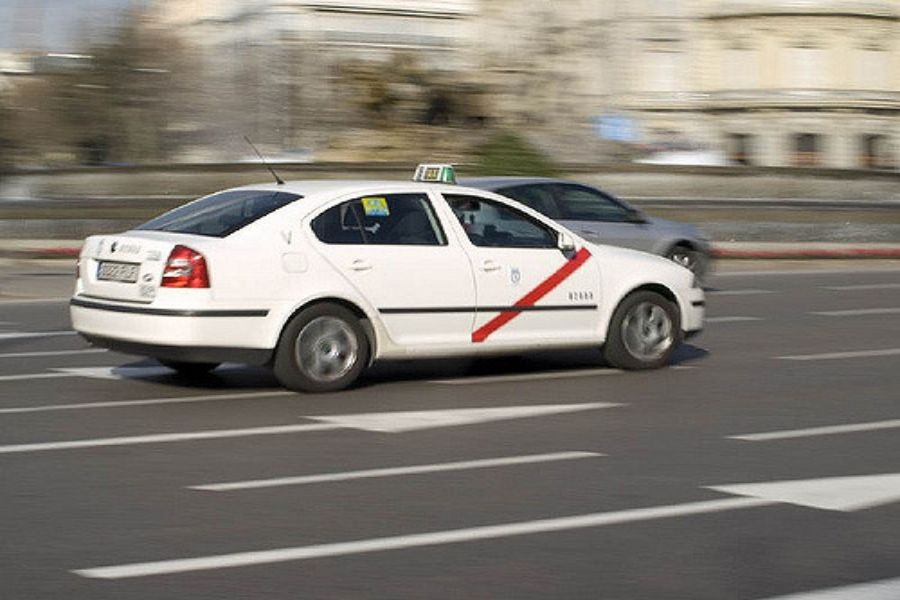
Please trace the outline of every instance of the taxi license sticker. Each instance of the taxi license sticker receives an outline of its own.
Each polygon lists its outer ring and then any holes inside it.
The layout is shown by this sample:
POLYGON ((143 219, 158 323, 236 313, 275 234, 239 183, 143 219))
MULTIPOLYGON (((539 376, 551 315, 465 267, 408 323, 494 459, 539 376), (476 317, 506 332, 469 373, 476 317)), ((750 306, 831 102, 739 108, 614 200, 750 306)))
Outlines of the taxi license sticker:
POLYGON ((366 197, 361 200, 366 217, 388 217, 390 213, 386 198, 382 197, 366 197))

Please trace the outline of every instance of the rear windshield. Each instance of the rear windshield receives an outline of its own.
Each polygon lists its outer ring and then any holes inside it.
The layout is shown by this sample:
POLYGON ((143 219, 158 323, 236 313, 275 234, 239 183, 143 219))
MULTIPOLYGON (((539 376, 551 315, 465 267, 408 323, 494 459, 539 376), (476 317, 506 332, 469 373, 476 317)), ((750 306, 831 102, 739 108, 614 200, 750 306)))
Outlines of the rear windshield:
POLYGON ((299 195, 276 191, 239 190, 216 193, 170 211, 136 228, 142 230, 164 231, 213 237, 225 237, 272 212, 300 199, 299 195))

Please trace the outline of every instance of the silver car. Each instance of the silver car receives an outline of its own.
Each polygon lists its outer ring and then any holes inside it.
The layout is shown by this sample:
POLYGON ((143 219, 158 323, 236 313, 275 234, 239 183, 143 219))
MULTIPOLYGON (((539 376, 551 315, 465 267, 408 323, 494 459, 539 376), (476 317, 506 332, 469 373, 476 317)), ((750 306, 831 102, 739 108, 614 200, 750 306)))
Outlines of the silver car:
POLYGON ((545 178, 505 177, 462 178, 459 184, 491 191, 514 199, 548 216, 593 242, 635 249, 667 257, 702 277, 708 268, 711 250, 709 240, 698 227, 690 224, 670 221, 649 216, 619 199, 595 188, 571 181, 545 178))

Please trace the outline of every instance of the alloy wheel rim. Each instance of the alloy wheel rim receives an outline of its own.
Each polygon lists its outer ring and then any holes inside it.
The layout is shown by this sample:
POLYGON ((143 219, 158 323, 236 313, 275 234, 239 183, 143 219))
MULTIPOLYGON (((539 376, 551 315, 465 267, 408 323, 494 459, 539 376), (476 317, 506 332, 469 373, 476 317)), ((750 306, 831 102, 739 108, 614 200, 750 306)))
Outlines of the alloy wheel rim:
POLYGON ((672 320, 666 310, 660 305, 649 302, 641 302, 630 309, 622 322, 622 338, 627 351, 634 357, 643 361, 652 361, 661 358, 674 343, 674 329, 672 320))
POLYGON ((326 383, 338 380, 347 374, 357 362, 359 347, 357 337, 350 326, 343 320, 335 317, 323 316, 314 319, 304 326, 297 337, 295 345, 295 355, 296 363, 305 374, 316 381, 326 383))

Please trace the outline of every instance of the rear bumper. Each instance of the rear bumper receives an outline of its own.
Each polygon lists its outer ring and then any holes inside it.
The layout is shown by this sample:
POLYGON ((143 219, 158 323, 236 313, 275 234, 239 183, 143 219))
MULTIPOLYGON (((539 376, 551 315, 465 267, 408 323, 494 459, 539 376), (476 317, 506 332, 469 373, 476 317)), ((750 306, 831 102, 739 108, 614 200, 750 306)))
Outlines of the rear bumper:
POLYGON ((231 310, 213 309, 209 310, 161 308, 129 303, 104 301, 79 295, 70 300, 70 313, 74 329, 92 344, 122 352, 172 360, 195 362, 237 362, 253 364, 264 364, 270 360, 273 352, 268 334, 269 310, 243 309, 231 310))

